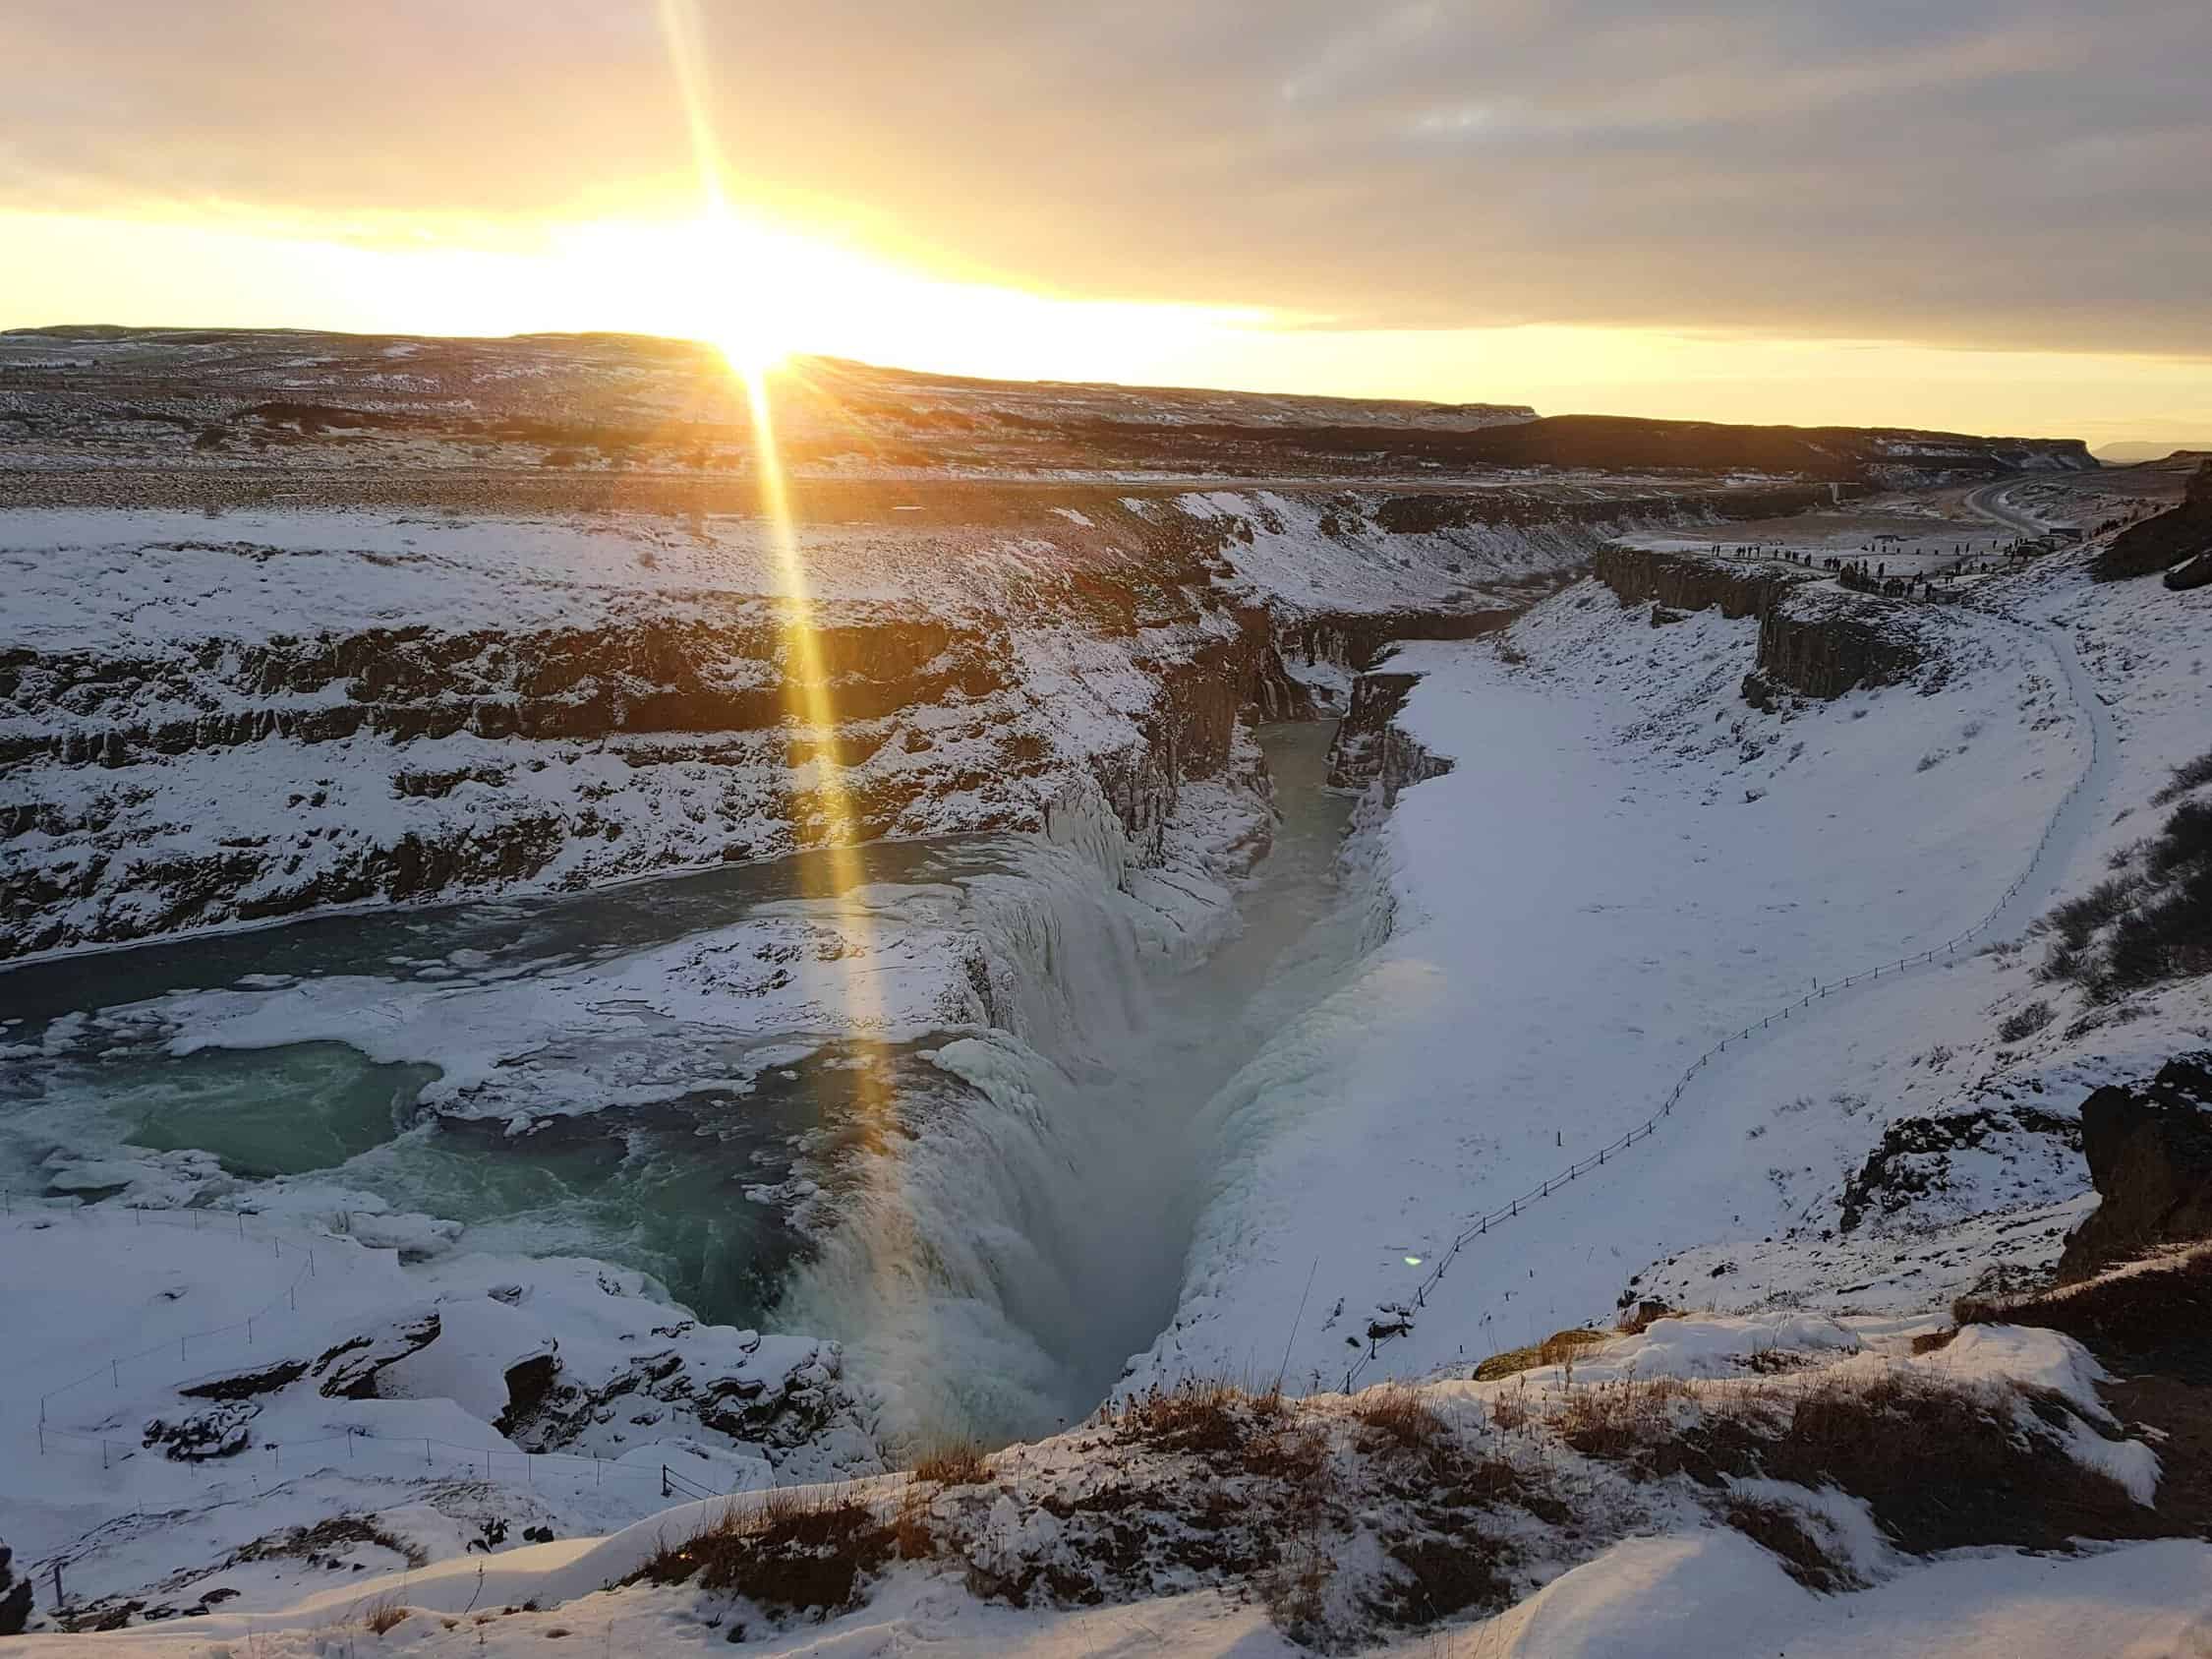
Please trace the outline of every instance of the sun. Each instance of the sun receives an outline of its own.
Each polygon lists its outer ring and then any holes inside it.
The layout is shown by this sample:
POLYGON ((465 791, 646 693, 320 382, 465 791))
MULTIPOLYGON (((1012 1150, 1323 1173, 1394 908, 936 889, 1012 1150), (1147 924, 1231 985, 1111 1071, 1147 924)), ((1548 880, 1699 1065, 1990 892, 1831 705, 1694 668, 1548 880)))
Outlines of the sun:
POLYGON ((725 211, 714 211, 700 219, 690 239, 689 307, 696 317, 696 331, 716 347, 737 375, 753 380, 782 364, 791 351, 790 318, 779 277, 779 251, 772 241, 725 211))
POLYGON ((789 346, 778 339, 771 330, 756 326, 753 319, 739 318, 714 331, 708 339, 734 373, 749 383, 759 380, 784 365, 790 352, 789 346))

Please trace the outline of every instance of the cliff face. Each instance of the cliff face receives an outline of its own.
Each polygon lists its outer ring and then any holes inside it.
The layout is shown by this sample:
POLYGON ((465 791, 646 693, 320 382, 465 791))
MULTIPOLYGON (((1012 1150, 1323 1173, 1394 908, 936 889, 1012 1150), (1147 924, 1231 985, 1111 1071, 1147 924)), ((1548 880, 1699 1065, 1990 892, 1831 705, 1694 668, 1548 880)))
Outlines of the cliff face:
POLYGON ((1908 680, 1925 657, 1905 602, 1825 586, 1809 572, 1728 564, 1713 559, 1609 547, 1599 552, 1593 571, 1626 605, 1652 603, 1676 611, 1717 609, 1729 618, 1758 618, 1761 624, 1754 676, 1746 681, 1746 696, 1758 700, 1778 686, 1813 697, 1832 698, 1858 687, 1893 683, 1908 680))
POLYGON ((751 520, 675 532, 655 516, 446 521, 372 513, 77 514, 44 540, 0 540, 0 556, 24 578, 0 649, 0 958, 356 904, 565 888, 854 841, 1038 827, 1071 788, 1094 792, 1140 852, 1153 851, 1187 785, 1228 766, 1239 721, 1311 717, 1317 703, 1285 653, 1368 658, 1387 638, 1484 632, 1587 556, 1595 533, 1580 520, 1386 530, 1388 495, 1133 497, 1078 490, 942 500, 903 483, 880 491, 875 525, 801 523, 813 598, 788 593, 770 538, 751 520))
MULTIPOLYGON (((2173 569, 2194 560, 2201 564, 2212 551, 2212 460, 2206 460, 2188 480, 2183 504, 2122 531, 2093 563, 2092 573, 2099 580, 2123 579, 2173 569)), ((2212 577, 2212 567, 2189 571, 2196 579, 2168 583, 2173 586, 2195 586, 2212 577)))
POLYGON ((1718 609, 1725 618, 1764 616, 1787 589, 1805 578, 1762 566, 1729 565, 1710 559, 1609 546, 1600 550, 1594 563, 1594 572, 1624 604, 1657 603, 1674 610, 1718 609))
POLYGON ((1361 674, 1353 685, 1349 709, 1340 724, 1330 753, 1329 785, 1341 788, 1363 788, 1370 784, 1379 785, 1385 804, 1394 804, 1400 791, 1409 785, 1450 772, 1452 762, 1430 753, 1394 723, 1420 677, 1414 674, 1376 671, 1361 674))
POLYGON ((1762 616, 1756 669, 1765 680, 1813 697, 1832 698, 1854 689, 1908 681, 1925 656, 1902 612, 1906 603, 1837 590, 1811 590, 1786 594, 1762 616))

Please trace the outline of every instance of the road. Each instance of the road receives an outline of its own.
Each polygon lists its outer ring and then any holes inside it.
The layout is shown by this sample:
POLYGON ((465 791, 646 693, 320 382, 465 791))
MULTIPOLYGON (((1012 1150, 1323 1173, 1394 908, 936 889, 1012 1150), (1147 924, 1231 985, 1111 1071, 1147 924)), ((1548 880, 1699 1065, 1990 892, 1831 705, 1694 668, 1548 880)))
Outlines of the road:
POLYGON ((2004 499, 2016 480, 2003 480, 1974 489, 1964 497, 1964 504, 1984 517, 2028 536, 2042 536, 2048 527, 2009 506, 2004 499))

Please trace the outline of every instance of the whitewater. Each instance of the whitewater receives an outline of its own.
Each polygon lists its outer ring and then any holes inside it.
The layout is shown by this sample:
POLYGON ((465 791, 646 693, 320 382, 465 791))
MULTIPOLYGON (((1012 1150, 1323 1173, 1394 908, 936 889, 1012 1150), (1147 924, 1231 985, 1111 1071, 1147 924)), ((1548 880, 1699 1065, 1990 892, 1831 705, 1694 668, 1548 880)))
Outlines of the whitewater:
POLYGON ((1330 726, 1265 728, 1257 739, 1275 804, 1244 800, 1270 848, 1248 876, 1194 862, 1144 869, 1095 801, 1068 802, 1045 837, 974 837, 866 848, 844 868, 825 854, 579 895, 338 918, 32 966, 5 976, 12 1020, 0 1036, 0 1173, 17 1189, 335 1217, 355 1238, 421 1260, 451 1249, 597 1259, 643 1271, 699 1318, 836 1339, 886 1448, 959 1435, 998 1442, 1036 1436, 1087 1414, 1172 1325, 1190 1242, 1223 1161, 1206 1107, 1288 1016, 1325 996, 1369 935, 1360 885, 1341 876, 1352 798, 1325 786, 1330 726))

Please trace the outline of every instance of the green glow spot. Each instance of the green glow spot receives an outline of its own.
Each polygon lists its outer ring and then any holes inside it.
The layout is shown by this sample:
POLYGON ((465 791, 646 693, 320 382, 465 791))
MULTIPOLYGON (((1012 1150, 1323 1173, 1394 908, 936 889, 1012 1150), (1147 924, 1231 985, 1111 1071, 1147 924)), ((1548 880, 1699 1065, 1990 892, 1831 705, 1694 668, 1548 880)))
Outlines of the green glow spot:
POLYGON ((1417 1267, 1423 1264, 1423 1258, 1417 1256, 1409 1255, 1403 1258, 1405 1264, 1411 1267, 1417 1267))

